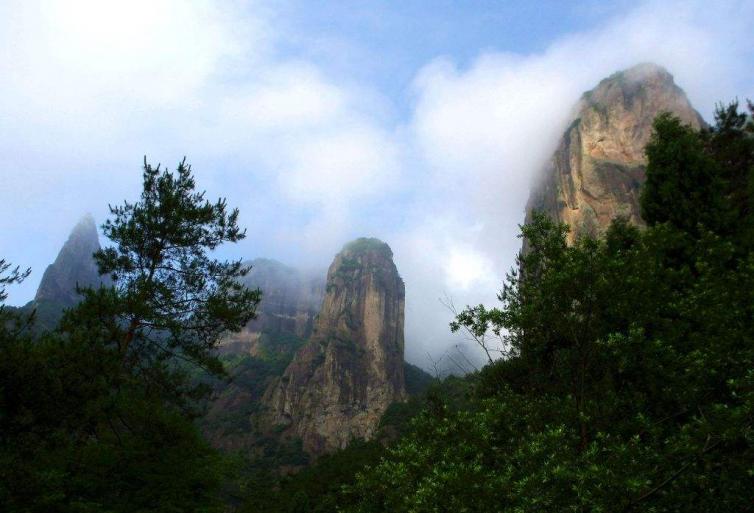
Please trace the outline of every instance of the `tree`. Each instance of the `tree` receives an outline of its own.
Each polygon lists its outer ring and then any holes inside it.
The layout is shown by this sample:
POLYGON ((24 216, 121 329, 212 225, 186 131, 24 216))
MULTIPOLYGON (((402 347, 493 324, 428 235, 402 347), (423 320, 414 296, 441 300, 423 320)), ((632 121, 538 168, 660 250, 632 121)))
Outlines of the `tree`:
POLYGON ((95 258, 102 274, 110 274, 115 284, 114 296, 103 292, 89 292, 80 311, 85 311, 97 302, 111 303, 110 313, 117 317, 117 322, 111 325, 113 342, 126 365, 134 368, 169 359, 187 359, 219 374, 223 369, 212 351, 225 331, 237 331, 253 318, 261 296, 260 291, 247 289, 238 280, 249 271, 239 261, 223 262, 210 258, 209 253, 225 242, 239 242, 246 234, 237 226, 238 210, 228 211, 224 198, 212 203, 204 199, 204 192, 195 192, 195 181, 185 159, 179 164, 175 174, 148 164, 145 158, 141 201, 109 207, 113 216, 101 228, 114 245, 96 253, 95 258))
POLYGON ((18 266, 13 267, 11 263, 8 262, 4 259, 0 259, 0 330, 6 330, 16 326, 10 326, 16 324, 20 320, 16 316, 10 313, 4 303, 7 298, 7 286, 20 283, 29 276, 31 272, 30 268, 23 270, 18 266))
POLYGON ((650 225, 669 223, 694 237, 698 235, 698 225, 715 232, 742 237, 750 244, 752 240, 751 214, 754 210, 754 124, 750 115, 754 112, 754 105, 748 102, 749 116, 739 110, 738 101, 725 106, 718 106, 715 113, 715 125, 700 131, 695 131, 670 114, 661 114, 655 122, 653 135, 646 149, 648 159, 647 178, 641 197, 642 218, 650 225))
POLYGON ((688 126, 682 124, 678 118, 668 113, 659 116, 655 122, 652 137, 645 150, 648 158, 647 177, 642 192, 641 202, 642 218, 650 225, 667 222, 687 232, 696 233, 697 223, 702 223, 709 228, 718 227, 722 221, 719 217, 723 208, 722 179, 718 163, 705 152, 698 133, 688 126))
POLYGON ((30 274, 31 270, 30 267, 23 271, 22 271, 19 266, 12 268, 12 264, 8 262, 4 259, 0 259, 0 303, 4 303, 7 298, 7 291, 6 286, 22 282, 30 274))

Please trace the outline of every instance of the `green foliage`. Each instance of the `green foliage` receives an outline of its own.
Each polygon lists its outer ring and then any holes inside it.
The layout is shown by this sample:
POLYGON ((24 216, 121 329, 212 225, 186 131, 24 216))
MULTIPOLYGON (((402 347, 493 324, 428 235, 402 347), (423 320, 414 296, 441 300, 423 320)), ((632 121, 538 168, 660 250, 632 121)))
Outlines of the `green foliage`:
POLYGON ((211 379, 205 374, 194 375, 194 379, 209 383, 214 391, 214 401, 225 402, 229 399, 236 406, 203 416, 199 421, 202 431, 213 433, 215 437, 253 432, 254 428, 251 424, 251 416, 260 410, 262 396, 273 379, 282 375, 296 351, 305 342, 296 336, 285 334, 270 334, 264 333, 259 340, 260 353, 257 357, 246 354, 233 354, 220 356, 220 360, 229 375, 229 379, 211 379), (239 401, 232 401, 233 395, 242 395, 246 399, 239 401))
POLYGON ((678 118, 666 113, 658 117, 652 137, 646 149, 648 159, 647 178, 641 195, 642 218, 650 225, 667 222, 686 232, 695 233, 699 222, 712 229, 719 229, 724 221, 723 216, 723 184, 720 163, 705 150, 700 135, 688 126, 682 125, 678 118))
POLYGON ((223 472, 223 464, 179 409, 167 406, 159 395, 151 392, 142 382, 120 372, 120 361, 112 351, 88 338, 62 337, 52 334, 33 340, 25 337, 3 338, 0 342, 0 493, 0 501, 8 512, 87 511, 120 512, 143 511, 202 511, 219 510, 218 492, 223 472))
MULTIPOLYGON (((405 403, 396 403, 390 406, 381 419, 378 431, 374 440, 367 442, 355 440, 344 449, 319 458, 309 466, 294 474, 281 477, 276 473, 282 459, 276 454, 274 459, 267 460, 268 466, 256 462, 254 470, 245 480, 245 493, 248 498, 241 511, 245 512, 286 513, 293 511, 322 512, 332 512, 358 505, 361 499, 356 495, 343 493, 344 489, 354 486, 358 475, 365 470, 378 465, 388 453, 386 447, 410 433, 416 424, 414 419, 425 412, 433 414, 439 410, 456 412, 468 409, 470 405, 468 400, 474 376, 464 378, 450 377, 442 381, 435 381, 420 394, 412 397, 405 403)), ((276 447, 273 440, 266 442, 269 447, 276 447)))
POLYGON ((344 511, 374 512, 495 511, 586 511, 721 512, 749 510, 754 501, 751 484, 754 456, 754 323, 754 258, 750 228, 754 219, 750 192, 754 184, 754 139, 750 122, 733 107, 718 110, 716 127, 698 134, 666 114, 658 118, 648 153, 647 183, 641 204, 650 228, 641 231, 618 219, 601 239, 582 238, 567 246, 566 228, 537 213, 522 232, 531 250, 520 256, 517 269, 509 274, 500 295, 500 308, 474 307, 463 311, 451 326, 481 336, 491 331, 503 338, 509 358, 488 365, 475 378, 468 404, 455 409, 438 400, 411 421, 410 433, 397 442, 382 461, 361 473, 355 485, 347 487, 344 511))
POLYGON ((0 303, 4 303, 7 298, 6 286, 22 282, 31 273, 31 269, 21 270, 19 266, 12 268, 12 265, 4 259, 0 259, 0 303))
POLYGON ((272 363, 282 370, 289 364, 297 350, 305 344, 305 340, 292 334, 282 333, 263 333, 260 338, 259 345, 259 357, 264 360, 272 363))
POLYGON ((0 333, 7 337, 10 336, 10 332, 22 330, 25 326, 33 321, 33 312, 29 314, 28 318, 24 319, 24 312, 18 309, 9 307, 4 303, 7 298, 7 286, 20 283, 30 275, 32 269, 21 270, 19 266, 14 267, 4 259, 0 259, 0 333))
POLYGON ((245 513, 287 513, 291 512, 328 513, 336 511, 336 507, 342 504, 341 490, 343 486, 352 484, 357 473, 369 464, 375 464, 383 454, 384 450, 381 444, 374 441, 370 442, 356 441, 347 448, 330 455, 322 456, 311 466, 294 475, 284 477, 278 481, 268 478, 253 483, 254 488, 250 490, 248 503, 239 510, 245 513))
MULTIPOLYGON (((344 256, 341 260, 336 272, 334 276, 348 283, 352 278, 354 272, 363 269, 357 258, 355 258, 348 256, 344 256)), ((327 287, 327 292, 329 292, 333 289, 334 285, 333 283, 328 283, 327 287)))

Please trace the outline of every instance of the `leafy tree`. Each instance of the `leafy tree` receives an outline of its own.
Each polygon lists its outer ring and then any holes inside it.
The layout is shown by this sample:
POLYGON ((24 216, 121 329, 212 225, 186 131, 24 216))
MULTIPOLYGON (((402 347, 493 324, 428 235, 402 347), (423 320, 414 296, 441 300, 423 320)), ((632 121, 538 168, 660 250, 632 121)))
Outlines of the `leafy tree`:
POLYGON ((709 230, 737 237, 738 241, 747 245, 752 242, 751 214, 754 210, 754 125, 751 115, 754 111, 754 104, 748 103, 749 115, 739 111, 738 101, 725 106, 720 105, 715 111, 715 126, 696 132, 669 113, 663 114, 656 120, 652 137, 646 149, 648 160, 647 179, 642 191, 641 205, 643 218, 650 225, 667 222, 690 235, 697 235, 697 225, 702 224, 709 230))
POLYGON ((207 511, 221 508, 219 490, 224 470, 222 461, 200 436, 197 430, 181 410, 168 404, 140 379, 122 371, 120 357, 101 341, 79 332, 66 336, 47 334, 35 339, 24 335, 0 337, 0 500, 4 511, 15 512, 81 511, 116 512, 147 511, 207 511))
POLYGON ((655 122, 653 135, 645 151, 648 157, 647 176, 641 197, 642 217, 649 225, 667 222, 684 231, 695 234, 698 223, 702 223, 709 228, 719 228, 723 223, 723 181, 718 162, 711 157, 705 150, 698 133, 670 113, 660 114, 655 122))

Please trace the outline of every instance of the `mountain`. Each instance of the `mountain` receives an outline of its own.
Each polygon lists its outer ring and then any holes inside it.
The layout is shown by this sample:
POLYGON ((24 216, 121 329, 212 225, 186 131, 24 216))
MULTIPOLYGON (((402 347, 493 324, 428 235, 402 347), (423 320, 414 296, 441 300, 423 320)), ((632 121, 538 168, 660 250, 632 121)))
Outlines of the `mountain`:
POLYGON ((35 330, 51 329, 56 325, 64 309, 74 306, 81 300, 75 288, 97 287, 101 284, 110 284, 109 277, 100 276, 92 254, 101 249, 94 218, 88 214, 79 220, 59 252, 54 262, 48 266, 43 275, 34 299, 23 307, 24 311, 36 310, 35 330))
POLYGON ((244 353, 256 355, 260 352, 260 338, 264 335, 294 337, 303 340, 309 337, 313 330, 315 318, 319 310, 324 293, 325 285, 324 276, 310 275, 274 260, 259 258, 246 263, 251 266, 251 270, 243 279, 243 284, 252 289, 259 288, 262 292, 262 300, 257 310, 257 317, 238 333, 228 335, 222 342, 221 353, 244 353))
POLYGON ((312 337, 296 354, 284 373, 267 391, 264 401, 268 409, 268 422, 277 430, 302 439, 304 451, 315 456, 343 448, 353 439, 370 439, 376 432, 380 418, 390 404, 405 399, 403 356, 404 350, 404 284, 392 259, 392 252, 388 245, 376 239, 361 238, 347 244, 335 258, 328 271, 325 295, 312 337))
POLYGON ((653 121, 658 114, 669 111, 697 130, 705 124, 699 113, 694 110, 682 89, 676 85, 671 74, 661 67, 653 64, 641 64, 603 79, 594 89, 585 93, 575 108, 575 113, 539 183, 531 193, 527 206, 527 223, 531 218, 532 209, 544 211, 553 219, 567 223, 571 228, 569 243, 582 234, 596 235, 604 232, 614 217, 625 216, 633 223, 641 225, 639 201, 640 186, 644 183, 646 160, 644 149, 651 136, 653 121))

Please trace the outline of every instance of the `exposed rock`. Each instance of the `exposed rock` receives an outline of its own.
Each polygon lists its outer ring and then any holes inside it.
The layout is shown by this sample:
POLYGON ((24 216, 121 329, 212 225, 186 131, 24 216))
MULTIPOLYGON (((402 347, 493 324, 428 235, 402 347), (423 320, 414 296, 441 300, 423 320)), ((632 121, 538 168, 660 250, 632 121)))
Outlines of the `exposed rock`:
POLYGON ((34 299, 35 303, 47 302, 66 307, 74 306, 79 301, 80 297, 76 290, 77 285, 82 288, 99 286, 102 282, 109 282, 106 277, 100 277, 97 266, 93 258, 93 254, 100 249, 98 234, 93 217, 87 213, 77 224, 72 231, 68 239, 59 252, 55 261, 47 267, 42 278, 34 299))
POLYGON ((675 84, 672 76, 665 69, 653 64, 641 64, 602 80, 597 87, 583 95, 576 107, 576 112, 542 178, 541 184, 532 192, 527 205, 527 223, 530 219, 532 209, 542 210, 555 220, 567 223, 570 227, 569 243, 582 234, 597 235, 603 233, 615 217, 623 216, 641 226, 639 199, 640 188, 644 181, 646 160, 644 149, 652 134, 652 123, 658 114, 668 111, 696 129, 704 125, 702 118, 691 106, 684 92, 675 84))
POLYGON ((392 260, 392 252, 388 245, 376 239, 358 239, 344 246, 328 270, 326 292, 312 337, 297 353, 281 378, 269 388, 265 398, 270 424, 302 439, 304 450, 315 456, 344 447, 354 438, 370 439, 375 433, 381 416, 390 404, 405 399, 403 358, 404 350, 404 284, 392 260))
POLYGON ((312 333, 315 319, 321 305, 325 289, 325 271, 315 277, 274 260, 259 258, 246 263, 253 268, 242 281, 249 288, 262 290, 262 300, 257 309, 257 317, 239 332, 226 335, 218 346, 232 378, 231 382, 222 381, 214 383, 215 390, 207 411, 200 424, 204 435, 215 448, 234 451, 244 451, 254 459, 259 458, 259 453, 279 442, 275 438, 262 436, 256 427, 263 394, 272 381, 280 377, 295 353, 312 333))
POLYGON ((325 287, 324 276, 311 276, 274 260, 259 258, 247 263, 252 266, 249 274, 243 278, 243 284, 252 289, 259 288, 262 292, 262 300, 257 310, 257 317, 248 324, 244 329, 225 338, 220 346, 223 353, 246 353, 256 357, 260 350, 260 338, 262 334, 273 335, 289 335, 304 339, 308 338, 313 330, 315 318, 321 305, 325 287))

